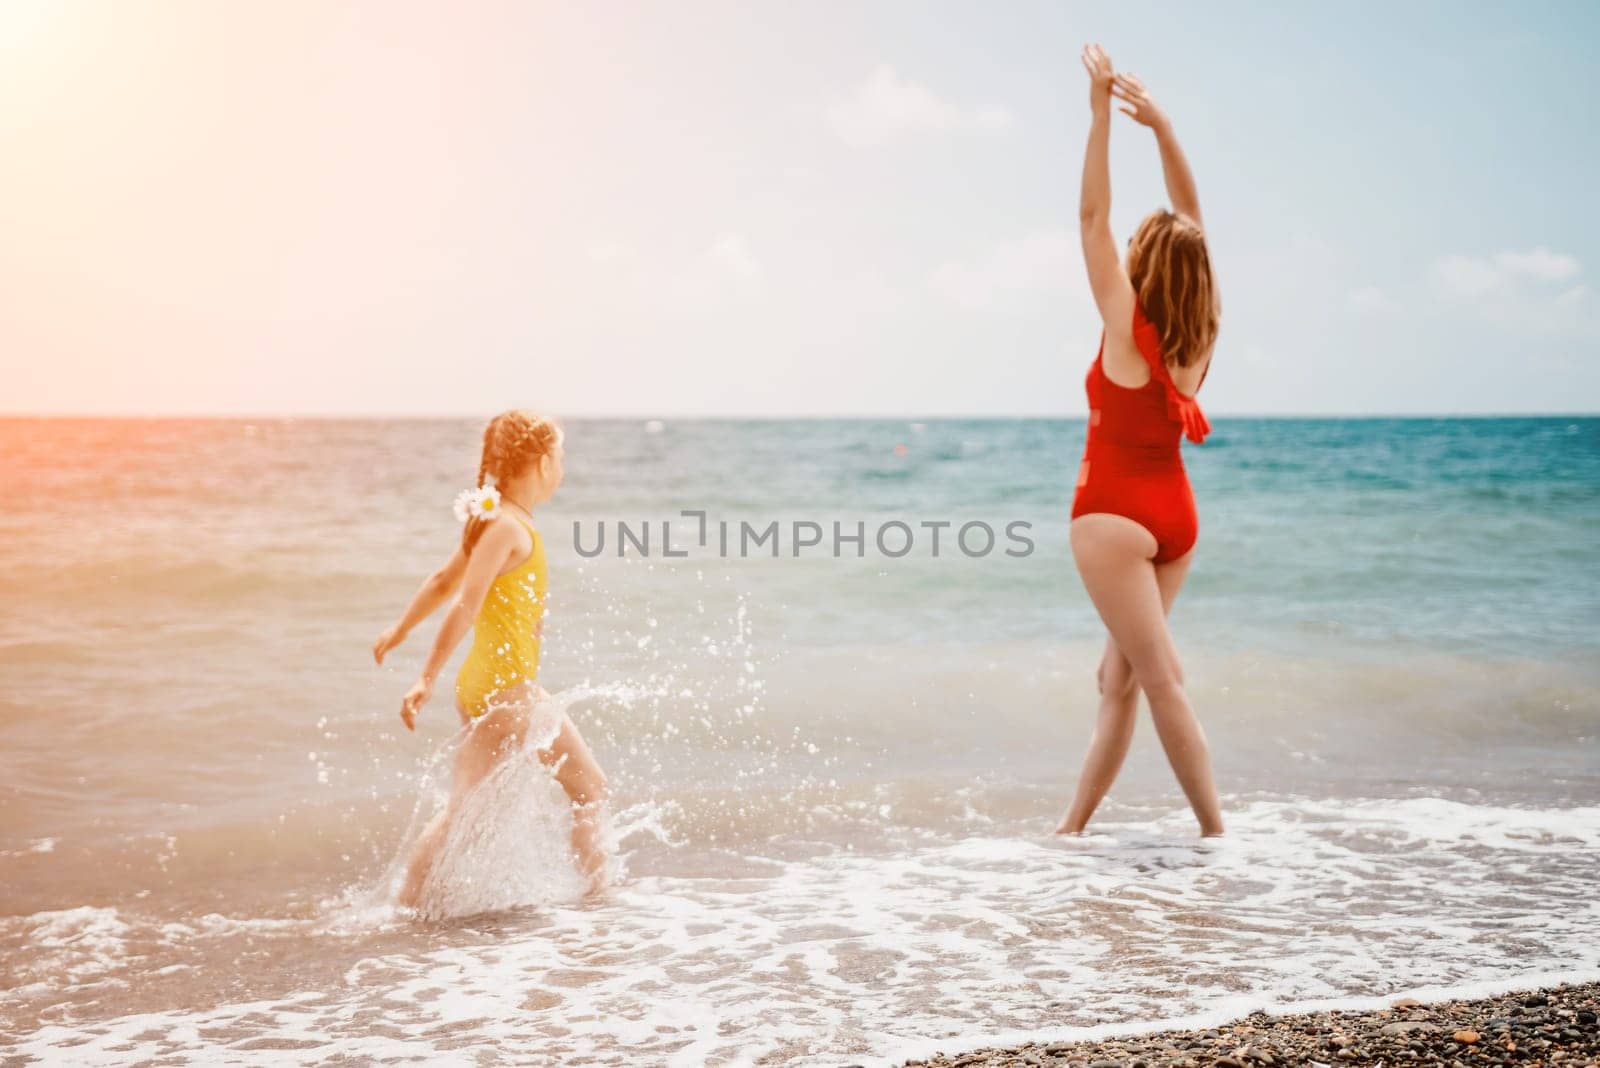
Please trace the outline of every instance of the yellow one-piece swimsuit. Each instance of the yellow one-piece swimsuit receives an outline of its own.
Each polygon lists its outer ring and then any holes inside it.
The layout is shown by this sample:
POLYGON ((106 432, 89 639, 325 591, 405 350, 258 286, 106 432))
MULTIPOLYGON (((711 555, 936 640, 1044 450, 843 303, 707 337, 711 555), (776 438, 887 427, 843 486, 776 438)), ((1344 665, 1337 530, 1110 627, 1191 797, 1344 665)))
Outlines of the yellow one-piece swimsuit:
POLYGON ((538 630, 544 614, 548 582, 544 546, 538 532, 519 516, 515 517, 532 536, 532 550, 527 560, 512 570, 498 576, 491 585, 474 624, 473 643, 456 679, 456 699, 472 718, 487 712, 492 696, 518 683, 535 681, 538 673, 541 641, 538 630))

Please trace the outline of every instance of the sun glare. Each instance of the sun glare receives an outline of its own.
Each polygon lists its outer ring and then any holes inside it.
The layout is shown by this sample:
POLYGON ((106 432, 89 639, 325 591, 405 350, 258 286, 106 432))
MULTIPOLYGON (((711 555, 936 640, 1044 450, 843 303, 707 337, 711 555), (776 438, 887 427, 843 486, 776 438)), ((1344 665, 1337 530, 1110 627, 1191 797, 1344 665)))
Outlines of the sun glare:
POLYGON ((8 64, 41 50, 50 37, 52 27, 60 22, 68 7, 66 3, 53 3, 48 0, 0 0, 0 59, 8 64))

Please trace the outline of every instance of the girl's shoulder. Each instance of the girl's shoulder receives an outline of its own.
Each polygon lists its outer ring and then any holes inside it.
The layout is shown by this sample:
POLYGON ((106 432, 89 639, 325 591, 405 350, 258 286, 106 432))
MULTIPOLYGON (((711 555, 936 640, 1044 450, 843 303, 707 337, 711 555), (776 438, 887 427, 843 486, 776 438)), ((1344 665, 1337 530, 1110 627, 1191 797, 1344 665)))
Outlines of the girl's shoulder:
POLYGON ((479 546, 488 545, 500 548, 509 548, 519 544, 526 545, 530 540, 538 541, 537 532, 530 524, 510 513, 503 511, 483 519, 485 525, 482 533, 476 541, 479 546))
POLYGON ((495 518, 502 526, 514 532, 511 536, 519 542, 530 542, 534 545, 538 545, 542 540, 537 528, 530 519, 508 510, 504 510, 495 518))

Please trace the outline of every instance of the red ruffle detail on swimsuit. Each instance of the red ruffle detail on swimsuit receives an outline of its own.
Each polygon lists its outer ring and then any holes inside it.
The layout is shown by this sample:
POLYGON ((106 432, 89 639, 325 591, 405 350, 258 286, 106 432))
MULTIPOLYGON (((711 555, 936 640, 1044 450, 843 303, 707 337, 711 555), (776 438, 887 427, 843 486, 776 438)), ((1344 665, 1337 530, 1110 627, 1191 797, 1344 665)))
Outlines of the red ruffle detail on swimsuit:
POLYGON ((1212 428, 1196 398, 1182 394, 1173 381, 1161 352, 1159 331, 1146 317, 1141 307, 1135 299, 1133 334, 1136 346, 1144 357, 1153 375, 1163 384, 1166 393, 1168 417, 1181 425, 1184 434, 1191 442, 1202 443, 1212 428))
POLYGON ((1193 398, 1183 396, 1175 387, 1168 385, 1168 414, 1182 424, 1186 436, 1191 442, 1202 443, 1210 430, 1210 425, 1197 401, 1193 398))

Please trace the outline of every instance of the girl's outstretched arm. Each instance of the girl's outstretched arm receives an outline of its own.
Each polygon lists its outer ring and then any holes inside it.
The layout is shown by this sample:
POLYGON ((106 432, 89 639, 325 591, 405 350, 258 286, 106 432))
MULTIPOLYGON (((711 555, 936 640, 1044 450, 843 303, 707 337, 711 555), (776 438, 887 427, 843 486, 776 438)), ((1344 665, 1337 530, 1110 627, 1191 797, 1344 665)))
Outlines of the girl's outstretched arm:
POLYGON ((430 697, 437 676, 456 647, 471 628, 483 604, 490 586, 519 547, 519 532, 514 522, 491 522, 477 541, 466 561, 459 593, 453 604, 443 617, 437 637, 419 678, 403 699, 401 717, 408 730, 414 730, 415 717, 430 697))
POLYGON ((1203 229, 1197 190, 1192 172, 1175 134, 1170 120, 1156 104, 1140 80, 1132 74, 1117 73, 1113 76, 1112 93, 1129 105, 1120 109, 1138 122, 1152 129, 1157 139, 1167 191, 1174 211, 1189 217, 1203 229))
POLYGON ((1091 289, 1108 333, 1131 340, 1134 294, 1110 228, 1109 215, 1111 198, 1109 168, 1110 101, 1114 74, 1110 59, 1099 45, 1087 45, 1081 57, 1090 76, 1090 100, 1092 119, 1085 156, 1079 215, 1081 240, 1091 289))
POLYGON ((466 568, 468 554, 458 546, 448 561, 425 580, 404 612, 400 620, 382 632, 373 645, 373 654, 376 662, 381 665, 386 654, 405 640, 413 628, 440 607, 455 591, 460 584, 466 568))

